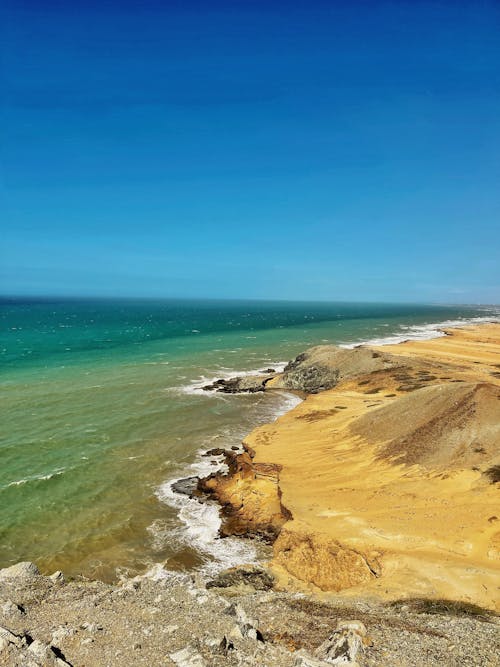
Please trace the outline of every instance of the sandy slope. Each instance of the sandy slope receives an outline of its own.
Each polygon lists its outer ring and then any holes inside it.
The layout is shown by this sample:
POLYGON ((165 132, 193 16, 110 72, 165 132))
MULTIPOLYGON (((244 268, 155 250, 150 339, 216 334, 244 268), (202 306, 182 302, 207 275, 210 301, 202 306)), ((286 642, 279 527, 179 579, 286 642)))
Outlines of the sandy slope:
POLYGON ((279 478, 283 504, 294 518, 286 522, 274 546, 273 567, 284 585, 306 585, 324 591, 341 591, 346 595, 371 593, 390 599, 425 596, 471 601, 490 608, 498 608, 500 575, 500 509, 497 484, 493 483, 494 466, 500 464, 500 324, 450 330, 446 337, 377 349, 406 357, 404 369, 386 369, 340 383, 336 388, 308 397, 302 404, 272 424, 258 428, 245 439, 246 445, 255 451, 254 463, 272 463, 282 467, 279 478))

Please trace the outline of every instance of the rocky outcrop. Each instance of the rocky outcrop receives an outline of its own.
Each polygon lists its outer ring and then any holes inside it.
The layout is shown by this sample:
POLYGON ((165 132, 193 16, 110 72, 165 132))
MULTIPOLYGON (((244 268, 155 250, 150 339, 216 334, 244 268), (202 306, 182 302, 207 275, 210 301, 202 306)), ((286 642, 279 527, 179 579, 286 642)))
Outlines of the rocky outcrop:
POLYGON ((330 345, 322 345, 311 348, 298 356, 286 366, 282 374, 276 378, 269 381, 269 386, 275 388, 281 388, 302 391, 308 393, 317 393, 334 387, 341 381, 403 365, 405 360, 392 355, 375 351, 367 347, 359 347, 352 349, 345 349, 330 345))
POLYGON ((203 391, 216 391, 222 393, 232 394, 241 393, 252 393, 263 392, 267 383, 277 374, 271 369, 272 373, 264 375, 252 375, 227 379, 219 379, 214 382, 203 387, 203 391))
POLYGON ((193 498, 198 490, 199 477, 195 476, 186 478, 180 479, 172 483, 171 487, 174 492, 193 498))
POLYGON ((336 665, 351 665, 351 667, 356 667, 358 655, 363 654, 367 633, 366 628, 362 622, 356 620, 352 621, 339 621, 334 633, 325 640, 315 651, 315 655, 329 664, 336 665))
POLYGON ((263 591, 272 589, 274 584, 274 576, 268 571, 260 567, 253 565, 242 565, 225 570, 219 573, 215 578, 208 581, 206 585, 207 589, 212 588, 228 588, 244 590, 263 591))
POLYGON ((281 466, 269 463, 254 463, 252 450, 247 450, 242 453, 226 452, 226 462, 228 466, 228 473, 215 473, 199 481, 198 489, 222 505, 222 522, 219 533, 222 537, 233 535, 252 537, 259 537, 271 543, 275 540, 283 525, 291 516, 287 509, 282 505, 279 484, 279 474, 281 466))
POLYGON ((36 565, 31 562, 21 562, 6 568, 0 570, 0 581, 12 579, 24 581, 40 575, 40 573, 36 565))
POLYGON ((307 393, 317 393, 334 387, 341 381, 381 371, 406 366, 404 357, 387 354, 362 346, 352 349, 345 349, 330 345, 321 345, 309 349, 289 362, 282 373, 277 373, 273 368, 267 369, 266 373, 218 380, 202 388, 206 391, 215 391, 225 393, 250 393, 261 392, 267 389, 285 389, 307 393))
POLYGON ((283 529, 274 545, 274 563, 282 567, 290 574, 299 580, 311 583, 323 591, 338 591, 369 582, 380 574, 381 569, 374 553, 370 557, 324 535, 316 533, 307 533, 297 530, 283 529))

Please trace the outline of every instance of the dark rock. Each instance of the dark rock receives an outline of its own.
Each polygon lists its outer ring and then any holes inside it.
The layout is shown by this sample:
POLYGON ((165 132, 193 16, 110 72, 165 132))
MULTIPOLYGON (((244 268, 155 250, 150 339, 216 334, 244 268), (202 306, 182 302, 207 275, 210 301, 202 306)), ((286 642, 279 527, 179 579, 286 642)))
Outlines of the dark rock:
POLYGON ((222 393, 234 394, 239 393, 253 393, 265 391, 265 383, 274 377, 273 373, 268 375, 256 375, 240 377, 236 377, 228 379, 220 379, 202 388, 206 391, 216 391, 222 393))
POLYGON ((172 490, 177 493, 187 495, 192 498, 198 488, 199 477, 194 476, 192 477, 184 478, 172 483, 171 486, 172 490))
POLYGON ((226 657, 230 651, 234 650, 234 646, 233 642, 229 640, 228 640, 225 635, 218 646, 218 652, 226 657))
POLYGON ((221 456, 225 454, 226 450, 222 448, 213 448, 201 455, 205 457, 212 456, 221 456))
POLYGON ((243 586, 249 587, 255 590, 263 591, 272 589, 274 584, 274 577, 267 571, 261 568, 251 565, 243 565, 225 570, 221 572, 213 579, 208 581, 206 585, 207 589, 214 588, 225 588, 243 586))

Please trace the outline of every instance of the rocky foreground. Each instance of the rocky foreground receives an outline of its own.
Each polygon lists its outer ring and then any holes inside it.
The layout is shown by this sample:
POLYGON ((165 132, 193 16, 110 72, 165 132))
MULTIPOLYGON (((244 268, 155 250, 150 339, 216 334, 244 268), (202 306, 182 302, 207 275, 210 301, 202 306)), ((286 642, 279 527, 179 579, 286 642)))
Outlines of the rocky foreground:
POLYGON ((230 570, 207 582, 186 575, 157 573, 156 578, 139 577, 116 586, 94 581, 65 581, 60 572, 48 578, 40 575, 33 564, 25 563, 0 571, 0 665, 12 667, 99 667, 129 665, 192 667, 238 665, 277 667, 327 667, 333 665, 400 667, 429 667, 445 665, 467 667, 492 667, 498 664, 499 620, 487 611, 468 605, 412 599, 386 604, 372 600, 332 600, 325 602, 297 593, 274 591, 272 577, 264 571, 250 567, 230 570))

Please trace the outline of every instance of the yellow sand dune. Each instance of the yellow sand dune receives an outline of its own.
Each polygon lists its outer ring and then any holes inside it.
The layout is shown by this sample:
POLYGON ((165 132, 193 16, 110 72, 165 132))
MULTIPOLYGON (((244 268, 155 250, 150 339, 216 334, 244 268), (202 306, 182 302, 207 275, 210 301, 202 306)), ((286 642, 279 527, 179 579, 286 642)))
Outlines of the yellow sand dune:
MULTIPOLYGON (((377 348, 385 352, 405 356, 405 370, 391 368, 343 382, 333 389, 312 396, 272 424, 255 429, 245 440, 256 464, 274 463, 280 475, 253 485, 247 480, 237 496, 236 510, 243 517, 248 498, 254 494, 249 516, 255 521, 265 522, 265 503, 279 483, 282 504, 293 516, 285 522, 274 545, 273 567, 282 585, 350 595, 375 594, 390 599, 421 596, 466 600, 491 608, 499 607, 500 561, 500 508, 497 482, 500 462, 500 324, 449 330, 444 338, 377 348)), ((276 517, 276 497, 271 508, 276 517)))

